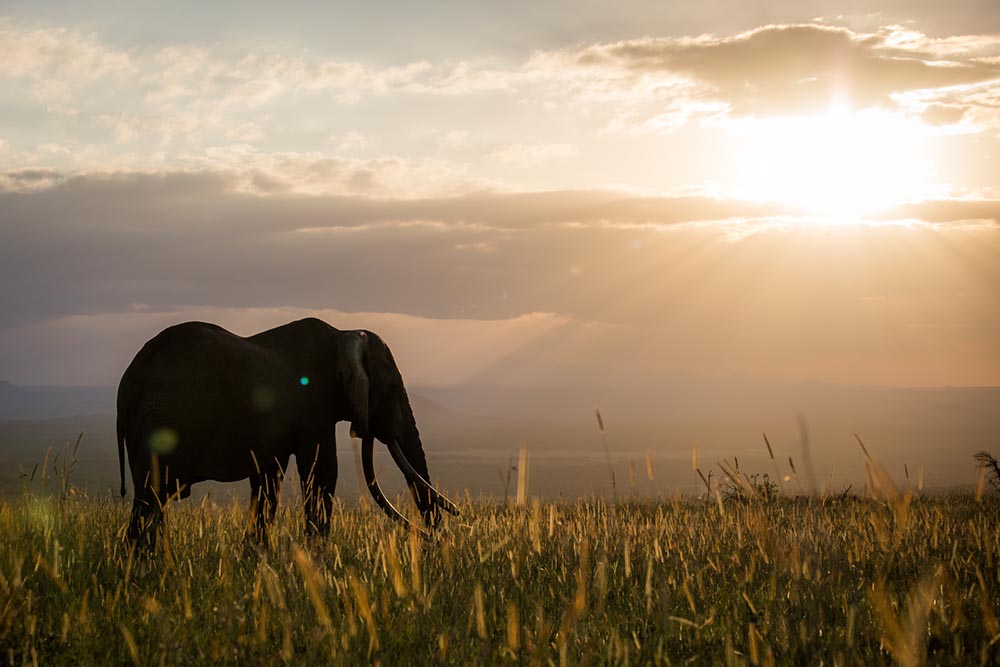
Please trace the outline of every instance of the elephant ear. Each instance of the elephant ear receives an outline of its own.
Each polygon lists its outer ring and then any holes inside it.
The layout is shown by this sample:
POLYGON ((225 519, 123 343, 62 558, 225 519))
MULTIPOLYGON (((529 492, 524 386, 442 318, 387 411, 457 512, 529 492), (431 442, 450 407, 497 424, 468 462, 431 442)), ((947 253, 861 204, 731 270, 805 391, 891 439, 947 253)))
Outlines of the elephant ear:
POLYGON ((343 350, 343 361, 341 371, 343 379, 345 392, 351 411, 351 436, 364 438, 369 436, 369 377, 365 367, 364 361, 367 355, 368 343, 368 337, 364 331, 348 333, 343 350))

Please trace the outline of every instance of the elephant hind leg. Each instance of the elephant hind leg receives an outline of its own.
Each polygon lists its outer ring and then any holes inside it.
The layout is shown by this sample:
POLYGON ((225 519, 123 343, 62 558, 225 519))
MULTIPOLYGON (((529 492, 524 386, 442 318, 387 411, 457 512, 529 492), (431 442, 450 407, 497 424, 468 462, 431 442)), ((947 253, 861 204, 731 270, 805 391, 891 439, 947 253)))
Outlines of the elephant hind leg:
POLYGON ((155 547, 162 529, 163 511, 168 496, 161 482, 159 464, 154 456, 147 460, 139 460, 132 472, 134 497, 127 533, 127 542, 142 551, 152 551, 155 547))
POLYGON ((269 530, 275 516, 283 478, 283 468, 276 465, 274 467, 251 477, 251 510, 253 517, 253 524, 251 530, 253 539, 262 545, 267 543, 269 530))
POLYGON ((155 548, 158 536, 162 528, 163 507, 156 495, 148 492, 141 492, 134 497, 127 533, 127 541, 141 551, 150 551, 155 548))

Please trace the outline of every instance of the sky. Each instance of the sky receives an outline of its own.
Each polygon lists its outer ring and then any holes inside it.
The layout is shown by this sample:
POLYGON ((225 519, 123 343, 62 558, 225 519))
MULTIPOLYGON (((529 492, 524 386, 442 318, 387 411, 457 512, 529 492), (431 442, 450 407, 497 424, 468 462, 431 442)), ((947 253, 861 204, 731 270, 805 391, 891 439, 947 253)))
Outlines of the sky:
POLYGON ((1000 9, 991 1, 788 2, 312 3, 81 3, 5 0, 0 15, 0 380, 32 385, 113 385, 142 343, 164 327, 186 320, 212 320, 244 336, 300 317, 317 316, 340 328, 369 328, 384 335, 409 383, 530 385, 646 382, 680 373, 898 386, 1000 385, 1000 9))

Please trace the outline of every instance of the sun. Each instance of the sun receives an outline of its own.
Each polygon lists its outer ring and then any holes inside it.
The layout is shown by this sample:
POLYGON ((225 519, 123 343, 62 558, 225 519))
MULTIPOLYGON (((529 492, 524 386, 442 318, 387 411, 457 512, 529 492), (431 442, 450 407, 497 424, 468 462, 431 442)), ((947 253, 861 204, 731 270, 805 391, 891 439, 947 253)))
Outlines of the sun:
POLYGON ((935 161, 931 159, 929 137, 926 127, 919 122, 894 113, 878 110, 859 111, 833 110, 823 115, 741 120, 730 126, 740 144, 740 162, 735 173, 735 194, 744 199, 786 203, 816 215, 837 219, 854 218, 909 200, 929 198, 936 173, 935 161))

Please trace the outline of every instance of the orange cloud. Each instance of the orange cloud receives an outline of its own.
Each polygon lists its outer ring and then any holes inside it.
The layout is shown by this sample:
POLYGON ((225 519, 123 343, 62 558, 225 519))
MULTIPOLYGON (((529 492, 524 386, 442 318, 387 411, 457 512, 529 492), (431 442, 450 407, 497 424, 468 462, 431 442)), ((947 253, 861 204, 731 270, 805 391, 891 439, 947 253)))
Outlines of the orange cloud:
POLYGON ((907 33, 907 39, 898 39, 900 31, 892 27, 875 33, 857 33, 847 29, 817 24, 768 26, 730 37, 703 36, 696 38, 647 38, 590 46, 575 53, 577 63, 584 66, 617 67, 636 72, 658 72, 689 77, 710 86, 716 97, 729 103, 738 115, 809 113, 824 111, 834 104, 858 108, 874 106, 896 107, 892 95, 908 91, 966 85, 1000 78, 1000 64, 978 56, 985 46, 995 55, 1000 52, 1000 39, 967 39, 968 48, 962 51, 956 38, 948 48, 927 49, 927 40, 917 40, 913 33, 907 33))
POLYGON ((25 383, 44 371, 44 382, 56 382, 59 373, 84 379, 123 365, 139 343, 176 319, 214 319, 244 334, 305 314, 328 313, 333 325, 383 330, 423 383, 469 382, 542 383, 553 378, 580 383, 608 377, 646 377, 674 369, 821 378, 847 382, 986 384, 1000 379, 999 261, 997 202, 946 201, 912 205, 894 211, 891 220, 923 219, 927 224, 817 226, 774 207, 711 198, 649 198, 614 192, 482 193, 404 200, 356 196, 252 195, 234 191, 231 174, 201 172, 70 177, 49 188, 0 194, 4 223, 0 230, 0 375, 25 383))

